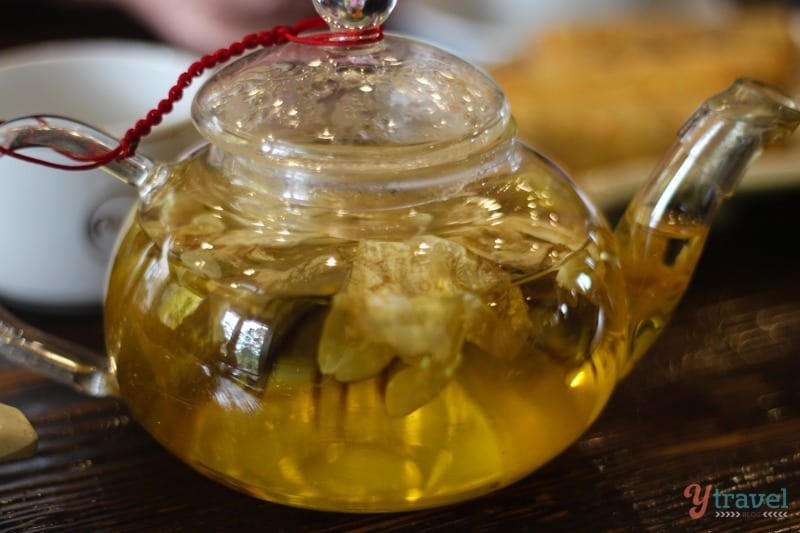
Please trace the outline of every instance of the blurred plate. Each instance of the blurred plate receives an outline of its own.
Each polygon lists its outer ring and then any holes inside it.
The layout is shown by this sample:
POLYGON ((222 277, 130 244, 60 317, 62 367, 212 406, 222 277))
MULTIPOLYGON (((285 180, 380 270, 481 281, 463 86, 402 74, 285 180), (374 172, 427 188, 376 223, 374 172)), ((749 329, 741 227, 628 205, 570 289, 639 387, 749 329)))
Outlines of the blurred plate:
MULTIPOLYGON (((507 63, 520 56, 539 31, 581 20, 595 21, 628 15, 643 10, 686 14, 699 19, 716 20, 730 12, 731 4, 723 0, 674 0, 667 2, 652 0, 600 0, 590 3, 583 0, 539 0, 535 2, 520 2, 516 0, 428 0, 400 3, 391 22, 403 32, 436 44, 488 68, 507 63)), ((648 177, 658 162, 658 158, 644 157, 620 161, 575 174, 574 178, 601 208, 613 208, 625 204, 648 177)), ((741 190, 770 190, 800 185, 800 132, 788 146, 770 149, 749 169, 740 186, 741 190)))
POLYGON ((487 67, 506 62, 516 56, 537 31, 550 26, 583 19, 595 21, 637 11, 658 9, 690 13, 700 16, 712 16, 719 11, 722 2, 718 0, 673 0, 666 2, 655 0, 595 0, 591 2, 584 0, 542 0, 522 2, 518 0, 427 0, 400 3, 390 21, 392 27, 404 33, 434 43, 459 55, 487 67))
MULTIPOLYGON (((0 102, 0 119, 33 114, 59 114, 101 125, 113 136, 120 137, 162 99, 166 97, 180 75, 197 57, 189 52, 164 45, 140 41, 108 39, 98 40, 51 41, 0 50, 0 88, 13 93, 24 92, 26 97, 14 97, 12 105, 4 101, 0 102), (89 88, 94 96, 107 92, 107 98, 85 97, 89 88), (58 85, 58 100, 54 99, 54 84, 58 85), (43 72, 47 72, 49 84, 43 78, 43 72)), ((173 111, 165 116, 162 124, 153 129, 154 135, 162 135, 181 123, 188 123, 192 99, 203 79, 198 79, 184 91, 184 97, 174 105, 173 111)))
MULTIPOLYGON (((0 248, 4 256, 0 264, 0 297, 19 306, 50 311, 72 311, 96 308, 102 302, 105 276, 112 248, 122 224, 137 196, 133 188, 113 179, 101 170, 68 173, 2 156, 0 160, 0 196, 4 201, 0 216, 0 248)), ((83 40, 51 42, 0 50, 0 121, 30 115, 52 115, 69 117, 89 124, 118 138, 166 97, 180 75, 195 59, 194 55, 162 45, 126 40, 83 40)), ((190 104, 199 79, 152 133, 143 138, 139 148, 139 153, 161 160, 171 160, 187 147, 201 140, 190 120, 190 104)), ((36 147, 31 155, 64 163, 54 151, 36 147)))
MULTIPOLYGON (((575 176, 577 183, 601 209, 613 209, 625 205, 650 175, 659 162, 656 158, 640 158, 595 168, 575 176)), ((757 160, 742 178, 738 191, 762 191, 800 186, 800 141, 796 138, 792 143, 784 147, 769 149, 757 160)))

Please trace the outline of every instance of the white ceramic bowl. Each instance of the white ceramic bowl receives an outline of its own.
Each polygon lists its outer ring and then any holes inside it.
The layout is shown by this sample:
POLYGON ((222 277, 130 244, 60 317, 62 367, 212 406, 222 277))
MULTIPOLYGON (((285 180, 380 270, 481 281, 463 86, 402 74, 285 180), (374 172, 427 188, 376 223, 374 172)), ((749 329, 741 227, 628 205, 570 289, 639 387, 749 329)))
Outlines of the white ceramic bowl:
MULTIPOLYGON (((136 196, 135 191, 100 170, 84 172, 58 171, 0 156, 0 299, 19 305, 36 308, 70 310, 96 306, 101 303, 107 265, 115 237, 136 196)), ((0 119, 6 120, 23 116, 41 114, 59 115, 85 122, 118 138, 164 98, 178 77, 196 56, 161 45, 127 41, 75 41, 50 43, 0 51, 0 119)), ((173 111, 140 145, 139 152, 157 159, 173 159, 186 145, 198 140, 190 121, 190 103, 199 81, 193 85, 173 111)), ((25 153, 51 158, 52 152, 37 149, 25 153)))

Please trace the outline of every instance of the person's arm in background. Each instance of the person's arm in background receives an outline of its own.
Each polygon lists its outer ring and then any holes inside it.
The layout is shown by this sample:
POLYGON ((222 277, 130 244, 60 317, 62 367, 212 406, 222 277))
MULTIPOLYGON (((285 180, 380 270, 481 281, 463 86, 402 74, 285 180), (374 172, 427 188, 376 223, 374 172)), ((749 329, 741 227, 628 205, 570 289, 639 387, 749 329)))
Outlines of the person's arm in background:
POLYGON ((240 39, 247 34, 272 28, 277 25, 291 25, 303 18, 315 15, 311 0, 87 0, 97 3, 104 3, 117 5, 138 18, 163 40, 185 48, 201 52, 210 52, 240 39))

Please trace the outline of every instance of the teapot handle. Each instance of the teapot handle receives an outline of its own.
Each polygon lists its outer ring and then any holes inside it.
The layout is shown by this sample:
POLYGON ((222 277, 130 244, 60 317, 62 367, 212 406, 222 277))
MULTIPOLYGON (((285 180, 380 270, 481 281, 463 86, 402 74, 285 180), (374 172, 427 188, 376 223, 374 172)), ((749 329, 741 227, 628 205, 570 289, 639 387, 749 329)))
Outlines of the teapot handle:
POLYGON ((108 358, 85 347, 59 338, 44 332, 27 324, 13 315, 0 305, 0 355, 11 361, 39 372, 57 382, 68 385, 82 393, 99 397, 119 395, 117 381, 108 358))
MULTIPOLYGON (((95 396, 118 396, 118 386, 111 362, 108 358, 89 349, 48 334, 27 324, 0 306, 0 354, 10 360, 40 372, 54 380, 71 386, 84 393, 95 396)), ((56 116, 35 116, 16 119, 0 124, 0 146, 5 154, 12 152, 18 156, 22 148, 48 147, 61 154, 68 154, 78 160, 96 158, 98 154, 108 153, 119 144, 114 138, 82 123, 56 116)), ((127 158, 110 160, 100 168, 116 178, 136 188, 142 195, 147 189, 148 180, 153 173, 154 164, 145 157, 135 154, 127 158)))
MULTIPOLYGON (((68 169, 81 170, 80 166, 54 165, 39 159, 26 157, 21 151, 26 148, 50 148, 57 153, 66 154, 77 161, 96 161, 100 155, 113 152, 119 145, 119 141, 108 135, 86 124, 70 119, 58 116, 38 115, 19 118, 0 123, 0 156, 10 156, 45 165, 68 169)), ((128 157, 109 159, 100 168, 121 181, 135 187, 141 192, 152 172, 154 165, 152 161, 139 154, 133 154, 128 157)))

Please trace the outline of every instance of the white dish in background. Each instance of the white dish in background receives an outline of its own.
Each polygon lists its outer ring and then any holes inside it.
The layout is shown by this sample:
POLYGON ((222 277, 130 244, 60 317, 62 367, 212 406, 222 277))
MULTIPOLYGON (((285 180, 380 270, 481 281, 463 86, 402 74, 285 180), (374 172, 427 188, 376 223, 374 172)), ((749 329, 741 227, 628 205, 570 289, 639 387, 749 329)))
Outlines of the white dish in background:
MULTIPOLYGON (((401 3, 389 23, 399 31, 429 41, 488 68, 511 61, 525 51, 537 32, 549 26, 583 21, 592 22, 644 10, 688 14, 702 19, 717 20, 730 13, 731 5, 723 0, 599 0, 592 2, 581 0, 421 0, 401 3)), ((657 158, 641 158, 603 166, 573 176, 579 184, 602 209, 614 209, 625 205, 648 177, 658 162, 657 158)), ((766 151, 743 178, 739 190, 766 190, 800 186, 800 132, 797 132, 788 146, 766 151)), ((800 15, 794 15, 793 26, 800 44, 800 15)))
POLYGON ((399 3, 389 23, 394 28, 401 32, 437 44, 465 58, 487 67, 506 62, 519 54, 537 31, 552 25, 581 20, 595 21, 645 9, 667 10, 694 13, 700 16, 710 16, 718 12, 721 0, 671 0, 667 2, 655 0, 597 0, 590 2, 583 0, 422 0, 399 3))
MULTIPOLYGON (((72 309, 96 306, 101 303, 106 269, 115 237, 136 196, 135 191, 100 170, 84 172, 60 171, 0 156, 0 298, 24 306, 48 309, 72 309)), ((118 138, 164 98, 181 73, 196 59, 193 55, 164 46, 134 41, 94 41, 53 42, 0 51, 0 121, 30 115, 60 115, 89 124, 118 138)), ((158 159, 171 159, 189 143, 199 138, 190 123, 190 106, 197 81, 159 126, 141 142, 139 152, 158 159)), ((42 157, 54 157, 49 150, 38 149, 25 152, 42 157)))
MULTIPOLYGON (((577 183, 598 206, 605 210, 617 209, 626 205, 649 177, 659 162, 657 158, 639 158, 595 168, 574 176, 577 183)), ((746 172, 737 188, 738 192, 773 190, 800 186, 800 130, 794 134, 797 138, 785 146, 769 148, 761 156, 746 172)))

